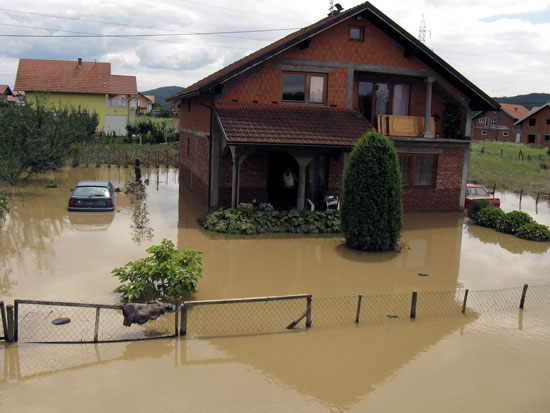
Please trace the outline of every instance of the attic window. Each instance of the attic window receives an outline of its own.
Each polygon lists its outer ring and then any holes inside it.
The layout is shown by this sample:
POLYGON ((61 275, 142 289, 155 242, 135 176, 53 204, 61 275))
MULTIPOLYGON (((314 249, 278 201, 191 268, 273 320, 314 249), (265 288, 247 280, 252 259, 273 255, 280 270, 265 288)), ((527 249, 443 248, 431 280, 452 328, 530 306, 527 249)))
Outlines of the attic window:
POLYGON ((364 41, 364 27, 360 26, 350 26, 349 31, 349 41, 353 41, 362 42, 364 41))
POLYGON ((529 126, 536 126, 536 119, 529 119, 529 126))

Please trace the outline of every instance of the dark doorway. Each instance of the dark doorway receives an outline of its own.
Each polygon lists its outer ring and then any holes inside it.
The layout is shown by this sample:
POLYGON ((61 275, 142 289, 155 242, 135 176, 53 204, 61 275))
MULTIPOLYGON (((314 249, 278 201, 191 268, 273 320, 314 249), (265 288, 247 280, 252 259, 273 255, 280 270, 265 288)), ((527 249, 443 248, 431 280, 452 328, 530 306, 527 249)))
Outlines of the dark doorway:
POLYGON ((309 190, 308 192, 309 198, 315 205, 317 209, 324 206, 324 195, 326 194, 328 187, 329 165, 329 154, 319 154, 309 163, 309 175, 308 186, 309 190))
POLYGON ((528 143, 530 144, 534 144, 536 141, 536 135, 534 134, 528 134, 528 143))
POLYGON ((290 193, 284 189, 283 182, 283 175, 288 166, 295 177, 299 178, 299 167, 297 162, 292 156, 285 152, 272 152, 269 154, 268 169, 268 201, 273 205, 275 209, 286 209, 289 203, 292 208, 296 207, 298 181, 296 178, 293 191, 290 193))

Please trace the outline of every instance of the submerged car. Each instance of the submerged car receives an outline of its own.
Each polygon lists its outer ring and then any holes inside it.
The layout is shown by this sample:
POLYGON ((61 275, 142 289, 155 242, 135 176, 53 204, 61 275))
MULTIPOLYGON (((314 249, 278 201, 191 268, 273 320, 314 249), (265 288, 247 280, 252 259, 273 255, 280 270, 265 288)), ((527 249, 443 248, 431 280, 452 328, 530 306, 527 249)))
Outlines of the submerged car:
POLYGON ((464 207, 467 208, 470 203, 475 200, 489 200, 494 207, 499 208, 500 206, 500 199, 493 196, 486 190, 483 186, 474 184, 467 184, 466 190, 465 203, 464 207))
POLYGON ((68 205, 68 211, 88 211, 101 212, 112 211, 116 208, 117 199, 116 190, 110 181, 89 180, 84 181, 79 181, 76 186, 72 190, 68 205))

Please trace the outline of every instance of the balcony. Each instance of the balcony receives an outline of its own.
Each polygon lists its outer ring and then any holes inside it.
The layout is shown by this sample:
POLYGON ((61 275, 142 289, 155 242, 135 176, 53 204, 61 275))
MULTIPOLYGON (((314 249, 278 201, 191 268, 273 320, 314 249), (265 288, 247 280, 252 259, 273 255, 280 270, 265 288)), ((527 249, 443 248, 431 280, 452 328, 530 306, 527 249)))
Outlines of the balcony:
MULTIPOLYGON (((422 137, 424 134, 424 124, 425 118, 417 116, 382 115, 378 115, 377 119, 379 132, 387 136, 410 137, 422 137)), ((436 136, 435 129, 435 121, 433 117, 430 117, 430 130, 431 136, 436 136)))

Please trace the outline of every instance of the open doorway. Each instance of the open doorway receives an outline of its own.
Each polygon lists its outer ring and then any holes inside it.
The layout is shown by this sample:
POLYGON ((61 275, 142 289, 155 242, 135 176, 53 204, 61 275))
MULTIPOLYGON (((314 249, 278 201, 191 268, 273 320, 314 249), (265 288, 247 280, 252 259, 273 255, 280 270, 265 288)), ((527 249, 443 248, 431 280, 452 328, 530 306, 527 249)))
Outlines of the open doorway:
POLYGON ((299 166, 295 159, 289 154, 285 152, 272 152, 269 154, 268 167, 268 201, 273 205, 275 209, 286 209, 290 206, 292 208, 296 208, 298 182, 299 166), (290 168, 290 173, 296 178, 292 190, 285 190, 283 180, 283 176, 287 168, 290 168))

